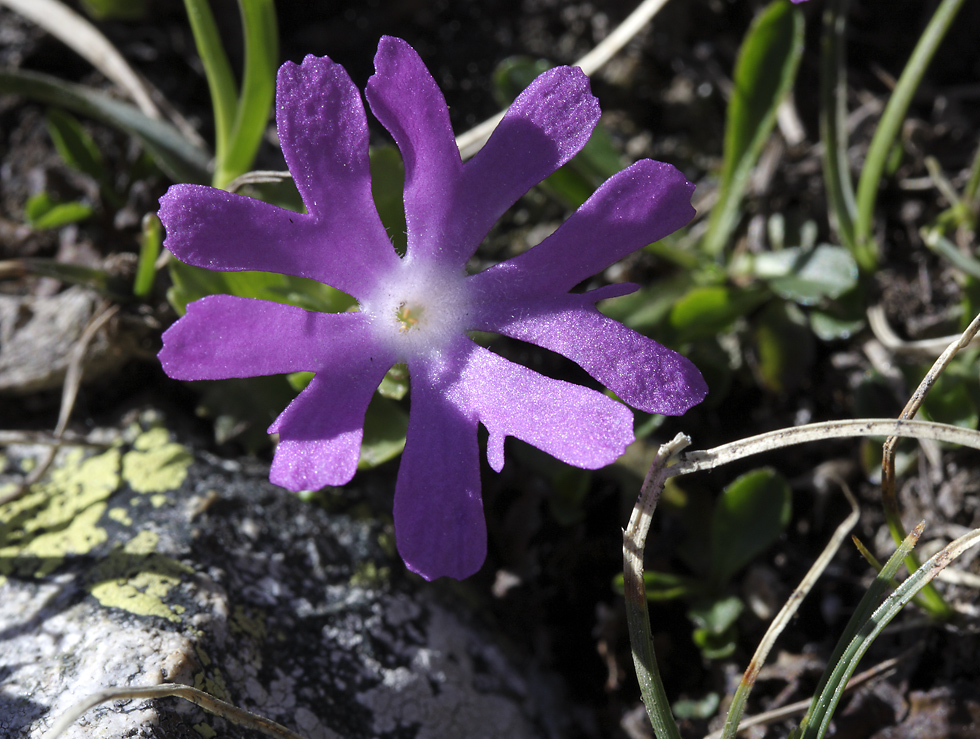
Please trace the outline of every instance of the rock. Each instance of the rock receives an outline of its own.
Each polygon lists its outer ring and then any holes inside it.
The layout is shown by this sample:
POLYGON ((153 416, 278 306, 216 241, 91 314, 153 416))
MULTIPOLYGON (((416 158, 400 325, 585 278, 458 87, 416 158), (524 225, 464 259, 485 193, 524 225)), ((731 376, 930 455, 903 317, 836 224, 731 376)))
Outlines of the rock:
MULTIPOLYGON (((537 702, 547 681, 527 674, 514 657, 439 588, 409 575, 392 551, 391 524, 305 502, 268 482, 264 465, 218 459, 192 451, 144 414, 143 423, 99 433, 103 448, 62 450, 53 471, 25 497, 0 509, 0 737, 38 739, 58 716, 80 699, 106 687, 148 685, 166 681, 194 685, 219 698, 279 722, 310 739, 377 737, 537 737, 547 735, 537 702)), ((121 702, 90 709, 64 736, 69 739, 133 736, 161 739, 257 736, 178 698, 121 702)), ((30 448, 8 449, 8 466, 22 464, 30 448)))
MULTIPOLYGON (((24 296, 0 295, 0 392, 23 395, 61 387, 71 360, 72 349, 79 340, 103 299, 89 288, 74 286, 52 296, 24 296)), ((94 335, 83 358, 84 373, 90 378, 115 371, 137 354, 137 336, 128 325, 124 327, 119 321, 112 322, 94 335)))

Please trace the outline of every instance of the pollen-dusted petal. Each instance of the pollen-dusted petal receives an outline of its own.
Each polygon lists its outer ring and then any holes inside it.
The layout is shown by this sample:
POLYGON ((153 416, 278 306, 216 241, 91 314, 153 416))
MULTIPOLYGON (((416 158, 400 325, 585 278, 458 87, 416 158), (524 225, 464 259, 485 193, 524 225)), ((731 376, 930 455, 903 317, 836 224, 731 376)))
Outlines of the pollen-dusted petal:
POLYGON ((584 147, 600 117, 599 103, 591 93, 588 77, 578 67, 558 67, 542 73, 518 96, 481 150, 465 165, 460 206, 465 209, 465 218, 459 219, 467 231, 456 238, 476 247, 492 226, 509 207, 533 186, 552 174, 584 147))
POLYGON ((365 317, 357 313, 334 314, 309 311, 295 306, 254 299, 225 295, 211 295, 189 304, 185 315, 163 333, 163 348, 158 355, 165 371, 171 378, 183 380, 209 380, 277 374, 300 371, 315 371, 336 361, 336 356, 364 348, 367 327, 365 317))
POLYGON ((475 285, 487 280, 506 284, 512 294, 563 293, 636 250, 669 234, 688 223, 696 214, 689 201, 694 188, 673 165, 648 160, 641 160, 607 180, 556 232, 532 249, 474 276, 475 285))
POLYGON ((397 478, 394 502, 394 521, 397 548, 408 568, 428 580, 444 576, 462 579, 475 573, 483 564, 486 554, 486 528, 481 497, 479 452, 476 419, 455 405, 450 394, 453 372, 441 377, 428 362, 410 362, 412 388, 410 417, 406 443, 397 478))
POLYGON ((382 228, 380 234, 381 248, 372 247, 376 240, 356 228, 357 218, 353 218, 353 226, 338 217, 319 221, 312 216, 283 209, 255 199, 200 185, 180 184, 170 187, 160 201, 159 216, 166 230, 164 245, 180 260, 191 265, 219 271, 258 270, 310 278, 330 285, 357 297, 371 290, 376 280, 375 271, 397 263, 398 258, 382 228))
POLYGON ((268 429, 269 433, 278 433, 280 437, 270 472, 270 481, 294 491, 318 489, 327 485, 343 485, 352 478, 356 470, 360 452, 365 414, 370 400, 385 374, 394 362, 394 358, 377 351, 365 330, 332 348, 336 353, 329 365, 318 371, 308 386, 283 412, 268 429))
POLYGON ((454 213, 454 202, 462 165, 451 126, 444 96, 415 50, 401 39, 386 36, 381 39, 375 61, 376 73, 367 82, 366 95, 373 113, 391 134, 399 148, 405 164, 404 202, 408 235, 408 256, 413 257, 437 257, 445 250, 453 251, 452 232, 458 214, 454 213))
POLYGON ((504 463, 504 441, 506 436, 514 436, 569 464, 588 469, 595 469, 609 464, 621 455, 634 438, 632 413, 620 403, 592 389, 550 378, 501 357, 467 340, 452 348, 461 366, 452 391, 458 405, 476 415, 489 432, 487 455, 491 467, 499 473, 504 463))
POLYGON ((678 416, 704 399, 708 390, 702 375, 690 360, 599 312, 593 302, 600 296, 593 294, 567 294, 563 296, 523 304, 521 314, 516 316, 504 308, 495 319, 488 310, 484 315, 487 322, 478 328, 525 341, 561 354, 575 362, 625 402, 646 412, 678 416))

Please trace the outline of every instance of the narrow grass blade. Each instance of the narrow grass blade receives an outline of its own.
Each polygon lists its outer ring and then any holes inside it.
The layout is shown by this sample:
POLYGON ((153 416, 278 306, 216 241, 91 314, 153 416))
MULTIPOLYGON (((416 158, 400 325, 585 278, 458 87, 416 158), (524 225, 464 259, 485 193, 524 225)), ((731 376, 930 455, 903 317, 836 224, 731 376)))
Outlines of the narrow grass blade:
POLYGON ((855 223, 855 236, 859 252, 873 255, 872 268, 877 262, 877 247, 873 240, 873 217, 878 191, 888 155, 904 120, 913 96, 926 70, 941 42, 963 4, 963 0, 942 0, 918 42, 894 89, 873 137, 857 188, 857 211, 855 223))
POLYGON ((661 446, 641 488, 640 494, 624 533, 624 597, 634 664, 643 700, 657 739, 680 739, 679 730, 673 718, 656 662, 644 581, 643 554, 652 516, 664 487, 668 463, 678 452, 690 443, 690 438, 679 433, 672 441, 661 446))
POLYGON ((198 52, 203 64, 211 95, 215 126, 216 171, 220 170, 225 160, 235 118, 237 105, 237 87, 230 63, 225 52, 213 15, 206 0, 184 0, 186 9, 198 52))
POLYGON ((241 92, 225 156, 217 164, 214 180, 215 187, 223 187, 232 180, 251 169, 259 146, 268 123, 275 92, 275 85, 278 57, 278 34, 274 0, 239 0, 243 25, 245 54, 241 92))
POLYGON ((133 288, 134 295, 139 298, 145 298, 151 293, 156 273, 156 261, 161 251, 163 238, 163 230, 161 221, 155 213, 149 213, 144 216, 142 223, 142 232, 140 242, 140 249, 136 275, 133 288))
POLYGON ((38 102, 70 110, 78 114, 96 119, 118 128, 140 139, 159 167, 174 180, 183 182, 206 183, 210 180, 208 169, 210 155, 184 138, 172 124, 147 117, 134 106, 111 98, 105 94, 84 86, 64 81, 52 76, 24 70, 4 69, 0 71, 0 92, 17 94, 38 102))
POLYGON ((819 118, 823 155, 822 161, 831 219, 835 226, 842 244, 848 249, 862 268, 867 268, 868 260, 858 254, 854 231, 856 205, 847 152, 848 144, 847 128, 845 48, 844 41, 848 0, 828 0, 824 11, 820 63, 820 105, 819 118))
POLYGON ((740 205, 752 170, 775 123, 778 106, 793 85, 803 49, 804 23, 802 13, 786 0, 775 0, 753 22, 741 47, 734 74, 734 90, 728 105, 719 201, 714 207, 702 246, 707 255, 716 256, 721 253, 737 223, 740 205))
POLYGON ((145 115, 155 119, 161 118, 160 112, 150 98, 145 85, 125 59, 104 35, 82 16, 58 0, 0 0, 0 5, 6 5, 46 30, 87 60, 128 95, 145 115))
POLYGON ((895 591, 869 614, 868 610, 877 603, 883 588, 874 588, 893 576, 898 567, 906 558, 922 529, 921 523, 891 557, 863 599, 840 641, 812 705, 797 734, 797 739, 822 739, 827 731, 844 687, 865 653, 884 628, 918 592, 942 571, 953 559, 980 542, 980 529, 976 529, 951 543, 920 567, 898 587, 895 591))
POLYGON ((725 739, 734 739, 738 731, 747 700, 762 667, 778 637, 796 614, 802 602, 836 554, 848 534, 858 522, 860 513, 857 503, 849 489, 843 485, 843 490, 851 507, 851 514, 839 525, 831 539, 774 619, 759 644, 734 694, 721 736, 725 739))

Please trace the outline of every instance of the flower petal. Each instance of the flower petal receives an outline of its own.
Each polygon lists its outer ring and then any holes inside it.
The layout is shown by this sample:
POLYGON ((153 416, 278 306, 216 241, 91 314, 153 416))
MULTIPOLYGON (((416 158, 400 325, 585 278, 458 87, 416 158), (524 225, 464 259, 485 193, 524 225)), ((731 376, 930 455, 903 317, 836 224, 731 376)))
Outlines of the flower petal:
POLYGON ((221 271, 259 270, 315 279, 358 297, 369 293, 376 281, 375 272, 397 264, 398 258, 383 229, 375 236, 359 227, 356 216, 352 216, 353 225, 341 219, 346 209, 338 212, 333 218, 319 221, 312 216, 283 209, 257 200, 201 185, 181 184, 172 186, 160 200, 159 216, 167 231, 164 245, 180 260, 190 265, 221 271))
POLYGON ((504 441, 506 436, 514 436, 569 464, 588 469, 596 469, 615 461, 634 439, 632 413, 620 403, 594 390, 571 383, 550 378, 507 360, 475 344, 469 352, 459 382, 469 408, 488 430, 487 455, 491 467, 499 473, 504 463, 504 441))
POLYGON ((700 372, 690 360, 600 313, 593 304, 597 298, 609 296, 607 290, 590 294, 567 294, 561 297, 540 299, 536 305, 522 304, 522 312, 517 317, 505 308, 494 317, 491 310, 484 314, 486 323, 478 328, 503 334, 559 353, 575 362, 625 402, 646 412, 679 416, 705 398, 708 388, 700 372))
MULTIPOLYGON (((289 62, 282 65, 277 78, 277 130, 285 159, 306 207, 323 233, 318 243, 331 246, 329 253, 321 253, 321 263, 337 270, 339 262, 350 262, 341 268, 349 272, 369 274, 380 266, 393 264, 398 259, 378 215, 372 195, 366 116, 360 94, 344 69, 326 57, 307 56, 300 66, 289 62)), ((323 282, 332 283, 325 269, 323 282)))
POLYGON ((474 276, 475 287, 486 281, 506 285, 511 295, 534 295, 563 293, 636 250, 669 234, 688 223, 696 213, 689 201, 694 187, 673 165, 647 160, 641 160, 607 180, 556 232, 532 249, 474 276))
POLYGON ((268 429, 269 433, 278 433, 280 437, 270 472, 272 482, 294 491, 319 489, 327 485, 343 485, 352 478, 357 468, 362 438, 365 413, 375 390, 394 361, 393 357, 379 355, 367 339, 368 333, 362 330, 348 340, 345 347, 337 346, 335 355, 327 366, 318 372, 308 386, 283 412, 268 429))
POLYGON ((363 341, 367 329, 365 317, 357 313, 330 314, 309 311, 290 305, 226 295, 211 295, 189 304, 185 315, 163 333, 163 348, 158 355, 165 371, 172 378, 182 380, 209 380, 277 374, 299 371, 316 371, 336 361, 336 354, 346 354, 363 341))
POLYGON ((400 462, 394 501, 394 517, 397 548, 408 568, 428 580, 443 576, 462 579, 475 573, 482 565, 486 555, 486 529, 481 496, 479 456, 476 419, 455 405, 444 378, 432 364, 416 361, 410 365, 412 389, 410 418, 405 449, 400 462))
POLYGON ((391 134, 400 150, 405 164, 404 202, 408 234, 408 257, 436 257, 453 242, 451 237, 457 216, 454 207, 462 165, 451 126, 444 96, 417 53, 403 40, 386 36, 381 39, 375 61, 376 73, 367 82, 366 95, 373 113, 391 134))
POLYGON ((460 219, 467 232, 457 237, 462 242, 477 246, 492 226, 513 203, 533 186, 552 174, 585 146, 600 117, 599 101, 591 94, 588 77, 578 67, 558 67, 542 73, 518 96, 481 150, 465 165, 461 193, 465 194, 466 218, 460 219))

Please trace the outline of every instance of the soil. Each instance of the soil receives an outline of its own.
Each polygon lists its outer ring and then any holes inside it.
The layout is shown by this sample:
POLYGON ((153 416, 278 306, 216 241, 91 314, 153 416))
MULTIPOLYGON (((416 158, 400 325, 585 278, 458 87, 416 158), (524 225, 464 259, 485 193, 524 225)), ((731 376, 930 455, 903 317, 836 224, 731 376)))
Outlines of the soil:
MULTIPOLYGON (((480 573, 464 583, 415 584, 450 591, 544 667, 560 673, 581 717, 579 737, 649 737, 631 661, 623 604, 611 583, 622 568, 621 535, 637 492, 643 464, 626 464, 585 477, 557 473, 532 451, 514 444, 502 475, 483 470, 491 554, 480 573), (569 480, 588 488, 570 518, 556 515, 554 501, 569 480)), ((379 35, 400 35, 418 50, 446 95, 454 128, 459 133, 497 112, 491 76, 499 62, 516 54, 569 64, 593 47, 633 9, 633 2, 560 2, 556 0, 377 0, 319 3, 279 0, 281 60, 326 54, 345 66, 360 87, 368 80, 379 35)), ((980 132, 979 4, 967 2, 931 66, 902 128, 902 157, 880 193, 875 230, 883 250, 882 266, 864 285, 864 306, 881 305, 892 328, 907 341, 955 333, 961 326, 964 276, 923 245, 918 231, 949 205, 928 179, 926 158, 934 157, 944 175, 962 189, 980 132)), ((684 480, 678 487, 692 499, 714 497, 739 474, 764 463, 779 469, 793 488, 793 517, 780 541, 735 578, 730 591, 760 605, 740 616, 736 650, 722 659, 706 659, 694 644, 684 601, 651 604, 660 669, 671 701, 729 696, 773 613, 791 592, 849 510, 834 479, 844 480, 859 498, 862 516, 854 533, 882 559, 892 551, 867 453, 872 445, 846 441, 804 447, 684 480)), ((738 46, 761 3, 738 0, 675 0, 592 80, 607 128, 626 161, 649 156, 673 163, 709 194, 722 154, 726 99, 738 46)), ((138 248, 139 222, 171 183, 161 174, 138 166, 140 149, 124 135, 91 121, 84 124, 99 146, 125 202, 110 210, 101 203, 97 184, 63 164, 43 127, 44 108, 23 98, 0 95, 0 259, 43 257, 95 267, 138 248), (95 218, 60 230, 38 231, 24 225, 26 199, 40 191, 95 205, 95 218)), ((878 638, 859 670, 898 657, 896 668, 844 697, 835 726, 836 738, 980 737, 980 618, 976 591, 980 560, 969 552, 955 566, 973 577, 939 585, 957 615, 939 624, 911 606, 878 638)), ((778 392, 759 383, 751 352, 752 314, 727 344, 743 359, 728 392, 659 428, 640 457, 681 430, 701 449, 799 422, 861 416, 863 381, 875 373, 886 379, 874 386, 876 415, 898 415, 929 360, 876 350, 867 325, 848 338, 816 343, 793 385, 778 392)), ((735 250, 759 249, 759 227, 774 213, 816 222, 819 240, 833 242, 821 176, 817 107, 820 0, 804 4, 808 37, 793 98, 806 138, 790 145, 777 132, 767 152, 770 176, 753 179, 735 250)), ((127 407, 156 406, 211 434, 210 420, 196 418, 197 391, 165 378, 154 358, 161 332, 175 317, 159 290, 145 306, 124 305, 109 327, 129 348, 119 360, 85 376, 69 428, 83 431, 127 407)), ((748 715, 809 698, 848 617, 874 576, 854 547, 845 544, 780 640, 749 702, 748 715)), ((850 109, 866 111, 852 122, 852 170, 858 173, 878 116, 936 2, 894 1, 884 17, 875 3, 854 1, 850 9, 848 84, 850 109)), ((181 4, 149 0, 146 19, 97 23, 134 67, 208 139, 212 121, 207 87, 181 4)), ((975 451, 931 447, 914 454, 899 482, 899 502, 906 525, 925 519, 924 555, 980 523, 980 461, 975 451)), ((55 40, 6 9, 0 9, 0 65, 46 72, 105 90, 112 85, 55 40)), ((0 425, 9 430, 52 430, 57 420, 62 390, 52 387, 0 396, 0 425)), ((690 534, 680 510, 667 504, 656 515, 645 557, 649 568, 683 574, 690 571, 679 551, 690 534)), ((557 223, 568 214, 556 201, 532 194, 491 234, 488 254, 509 250, 524 218, 557 223)), ((63 282, 7 270, 0 281, 2 296, 47 297, 69 289, 63 282)), ((397 462, 363 473, 375 515, 388 516, 397 462)), ((235 69, 242 55, 235 2, 212 2, 235 69)), ((669 266, 646 253, 626 263, 631 281, 649 281, 669 266)), ((523 362, 565 373, 568 367, 527 348, 506 344, 498 350, 523 362)), ((695 737, 719 726, 714 712, 680 721, 683 736, 695 737)), ((785 737, 800 714, 751 731, 752 737, 785 737)), ((281 169, 281 157, 270 140, 263 145, 256 168, 281 169)), ((236 457, 245 451, 233 441, 212 446, 216 454, 236 457)), ((372 139, 379 144, 387 135, 373 122, 372 139)))

